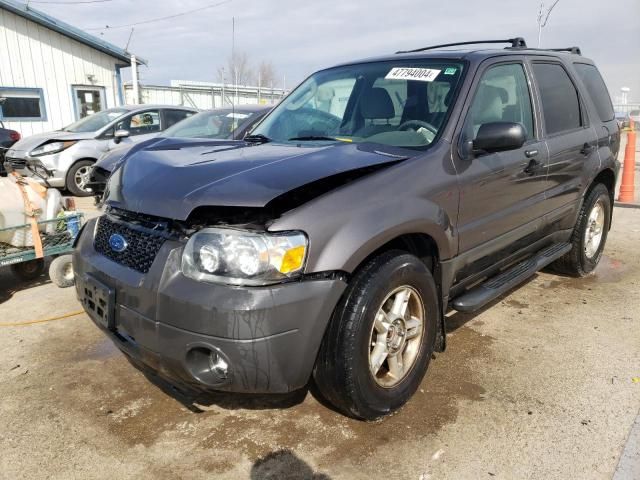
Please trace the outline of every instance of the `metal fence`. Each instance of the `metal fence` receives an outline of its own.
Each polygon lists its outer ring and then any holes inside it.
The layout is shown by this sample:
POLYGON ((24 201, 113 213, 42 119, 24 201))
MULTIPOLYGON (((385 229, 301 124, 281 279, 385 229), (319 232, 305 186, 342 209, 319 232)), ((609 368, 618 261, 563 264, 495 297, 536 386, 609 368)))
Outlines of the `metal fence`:
POLYGON ((640 103, 628 103, 626 104, 614 104, 614 110, 618 116, 618 114, 628 114, 630 111, 635 110, 640 110, 640 103))
POLYGON ((263 104, 268 105, 278 103, 286 94, 286 90, 275 88, 262 88, 256 87, 213 84, 197 84, 196 82, 182 85, 175 84, 171 86, 140 85, 140 101, 135 102, 132 85, 124 85, 126 104, 140 103, 145 104, 155 104, 187 106, 204 110, 208 109, 225 107, 233 105, 254 104, 263 104))

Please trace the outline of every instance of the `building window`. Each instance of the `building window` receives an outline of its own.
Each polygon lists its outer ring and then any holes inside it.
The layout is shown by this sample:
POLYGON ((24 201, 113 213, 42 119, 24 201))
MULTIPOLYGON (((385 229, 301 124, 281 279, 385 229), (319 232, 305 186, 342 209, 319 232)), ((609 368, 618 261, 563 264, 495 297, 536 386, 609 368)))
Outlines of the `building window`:
POLYGON ((0 87, 0 118, 9 121, 31 121, 35 120, 42 121, 46 121, 46 112, 44 100, 43 90, 38 88, 14 88, 0 87))

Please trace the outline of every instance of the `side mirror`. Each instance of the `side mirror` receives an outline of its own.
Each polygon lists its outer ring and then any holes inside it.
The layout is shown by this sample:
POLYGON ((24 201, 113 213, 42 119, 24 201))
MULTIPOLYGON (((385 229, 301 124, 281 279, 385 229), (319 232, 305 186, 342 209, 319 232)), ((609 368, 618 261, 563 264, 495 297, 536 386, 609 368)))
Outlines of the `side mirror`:
POLYGON ((489 153, 517 149, 523 146, 526 140, 527 135, 525 129, 521 124, 513 122, 492 122, 481 125, 473 142, 473 149, 474 153, 489 153))
POLYGON ((116 130, 114 134, 114 141, 117 145, 118 144, 122 141, 122 139, 126 138, 130 136, 130 132, 126 130, 116 130))

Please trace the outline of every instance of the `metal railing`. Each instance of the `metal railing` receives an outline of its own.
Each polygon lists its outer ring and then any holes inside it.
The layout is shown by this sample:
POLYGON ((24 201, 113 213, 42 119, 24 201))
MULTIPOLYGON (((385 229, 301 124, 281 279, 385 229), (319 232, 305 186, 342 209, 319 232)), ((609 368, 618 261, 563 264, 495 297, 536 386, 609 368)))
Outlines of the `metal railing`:
POLYGON ((625 104, 614 104, 614 111, 618 114, 622 113, 627 114, 631 111, 634 110, 640 110, 640 103, 629 103, 625 104))

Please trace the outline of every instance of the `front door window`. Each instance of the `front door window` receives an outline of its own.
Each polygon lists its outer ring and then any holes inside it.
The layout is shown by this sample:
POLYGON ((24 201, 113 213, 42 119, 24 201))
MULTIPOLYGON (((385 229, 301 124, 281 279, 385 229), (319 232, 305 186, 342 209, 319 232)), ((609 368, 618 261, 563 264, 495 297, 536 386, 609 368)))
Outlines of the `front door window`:
POLYGON ((527 132, 527 139, 531 139, 534 135, 533 126, 533 119, 530 94, 525 74, 521 64, 506 64, 493 67, 485 72, 478 86, 467 120, 466 127, 468 138, 474 138, 482 124, 496 122, 515 122, 521 124, 527 132))
POLYGON ((138 113, 124 119, 116 125, 116 130, 125 130, 129 132, 130 136, 135 136, 155 133, 160 132, 161 127, 160 124, 160 115, 158 110, 151 110, 138 113))

